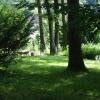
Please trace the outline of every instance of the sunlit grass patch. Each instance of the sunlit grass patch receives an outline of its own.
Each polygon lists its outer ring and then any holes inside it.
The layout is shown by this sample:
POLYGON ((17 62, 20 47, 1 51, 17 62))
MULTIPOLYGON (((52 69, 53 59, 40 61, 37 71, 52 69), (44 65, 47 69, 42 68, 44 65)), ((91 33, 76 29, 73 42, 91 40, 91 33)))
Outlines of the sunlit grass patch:
POLYGON ((87 68, 100 69, 100 60, 85 60, 85 63, 87 68))

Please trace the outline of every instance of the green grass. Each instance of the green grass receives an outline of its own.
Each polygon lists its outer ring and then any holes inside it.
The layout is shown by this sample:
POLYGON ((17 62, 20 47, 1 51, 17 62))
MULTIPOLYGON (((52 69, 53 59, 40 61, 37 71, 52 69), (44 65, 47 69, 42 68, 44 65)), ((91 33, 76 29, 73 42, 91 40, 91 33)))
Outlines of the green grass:
POLYGON ((13 64, 9 67, 8 71, 4 74, 0 74, 0 100, 100 100, 100 61, 89 60, 85 60, 85 63, 87 67, 90 71, 87 75, 87 73, 82 74, 81 72, 80 74, 70 73, 66 71, 67 61, 67 57, 63 56, 47 56, 43 57, 23 57, 17 64, 13 64))

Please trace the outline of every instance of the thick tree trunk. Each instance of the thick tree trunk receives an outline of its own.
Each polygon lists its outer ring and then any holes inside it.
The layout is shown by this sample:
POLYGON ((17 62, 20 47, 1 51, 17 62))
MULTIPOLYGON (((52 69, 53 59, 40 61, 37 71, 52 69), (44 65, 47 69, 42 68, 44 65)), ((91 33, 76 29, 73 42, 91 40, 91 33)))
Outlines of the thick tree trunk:
POLYGON ((68 0, 68 4, 70 11, 69 9, 68 18, 68 37, 69 51, 69 58, 68 65, 68 69, 72 71, 86 71, 86 70, 83 59, 81 47, 81 36, 78 30, 79 30, 79 21, 78 23, 79 17, 79 0, 68 0))
POLYGON ((42 15, 41 4, 41 0, 37 0, 38 8, 39 21, 40 34, 40 52, 44 52, 45 48, 44 36, 43 27, 42 15))
POLYGON ((55 53, 55 36, 53 32, 53 17, 52 13, 50 9, 49 1, 47 0, 45 0, 47 10, 48 22, 49 26, 49 30, 50 44, 50 55, 54 55, 55 53))
POLYGON ((59 19, 59 14, 58 10, 59 10, 58 0, 54 0, 54 6, 55 18, 55 49, 56 49, 55 53, 58 54, 58 50, 59 38, 59 24, 58 17, 59 19))

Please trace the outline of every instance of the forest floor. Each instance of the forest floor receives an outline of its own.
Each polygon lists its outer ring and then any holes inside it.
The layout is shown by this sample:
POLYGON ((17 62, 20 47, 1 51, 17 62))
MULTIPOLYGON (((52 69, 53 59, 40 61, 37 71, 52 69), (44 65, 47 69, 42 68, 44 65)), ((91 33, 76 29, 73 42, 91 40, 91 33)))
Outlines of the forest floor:
POLYGON ((85 58, 85 64, 89 70, 89 73, 77 73, 79 74, 74 73, 70 73, 66 71, 67 65, 67 57, 65 56, 43 56, 41 57, 24 57, 20 59, 19 58, 19 62, 15 64, 14 63, 10 66, 5 74, 0 74, 0 100, 100 100, 100 61, 90 60, 86 60, 85 58))

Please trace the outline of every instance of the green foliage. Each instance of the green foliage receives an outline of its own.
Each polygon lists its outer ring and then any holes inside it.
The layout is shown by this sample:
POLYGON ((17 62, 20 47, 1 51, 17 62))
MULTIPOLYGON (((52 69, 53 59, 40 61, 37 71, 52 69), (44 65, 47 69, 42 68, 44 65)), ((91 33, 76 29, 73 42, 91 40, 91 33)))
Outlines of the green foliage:
POLYGON ((6 4, 1 4, 0 7, 0 64, 3 66, 9 66, 7 65, 11 62, 15 55, 16 50, 17 50, 22 47, 25 46, 26 42, 28 41, 29 31, 31 25, 30 24, 27 20, 22 10, 18 10, 18 9, 10 5, 6 4))
MULTIPOLYGON (((82 47, 83 54, 83 58, 90 59, 96 59, 94 58, 98 55, 100 55, 100 43, 96 44, 89 43, 87 44, 83 44, 82 47)), ((65 50, 61 51, 60 50, 59 55, 65 56, 68 56, 68 49, 65 50)))
POLYGON ((100 42, 98 35, 100 34, 99 32, 100 28, 100 10, 99 12, 100 8, 100 5, 92 6, 87 5, 87 6, 80 7, 80 17, 79 21, 80 25, 80 28, 79 28, 82 35, 82 42, 85 43, 92 43, 90 42, 95 43, 96 43, 100 42))
POLYGON ((96 45, 92 44, 86 44, 88 45, 83 45, 82 47, 83 53, 83 57, 89 59, 96 59, 94 58, 98 55, 100 55, 100 47, 99 46, 100 44, 96 45))
POLYGON ((66 49, 60 51, 59 54, 59 55, 63 56, 67 56, 68 58, 68 47, 66 47, 66 49))

